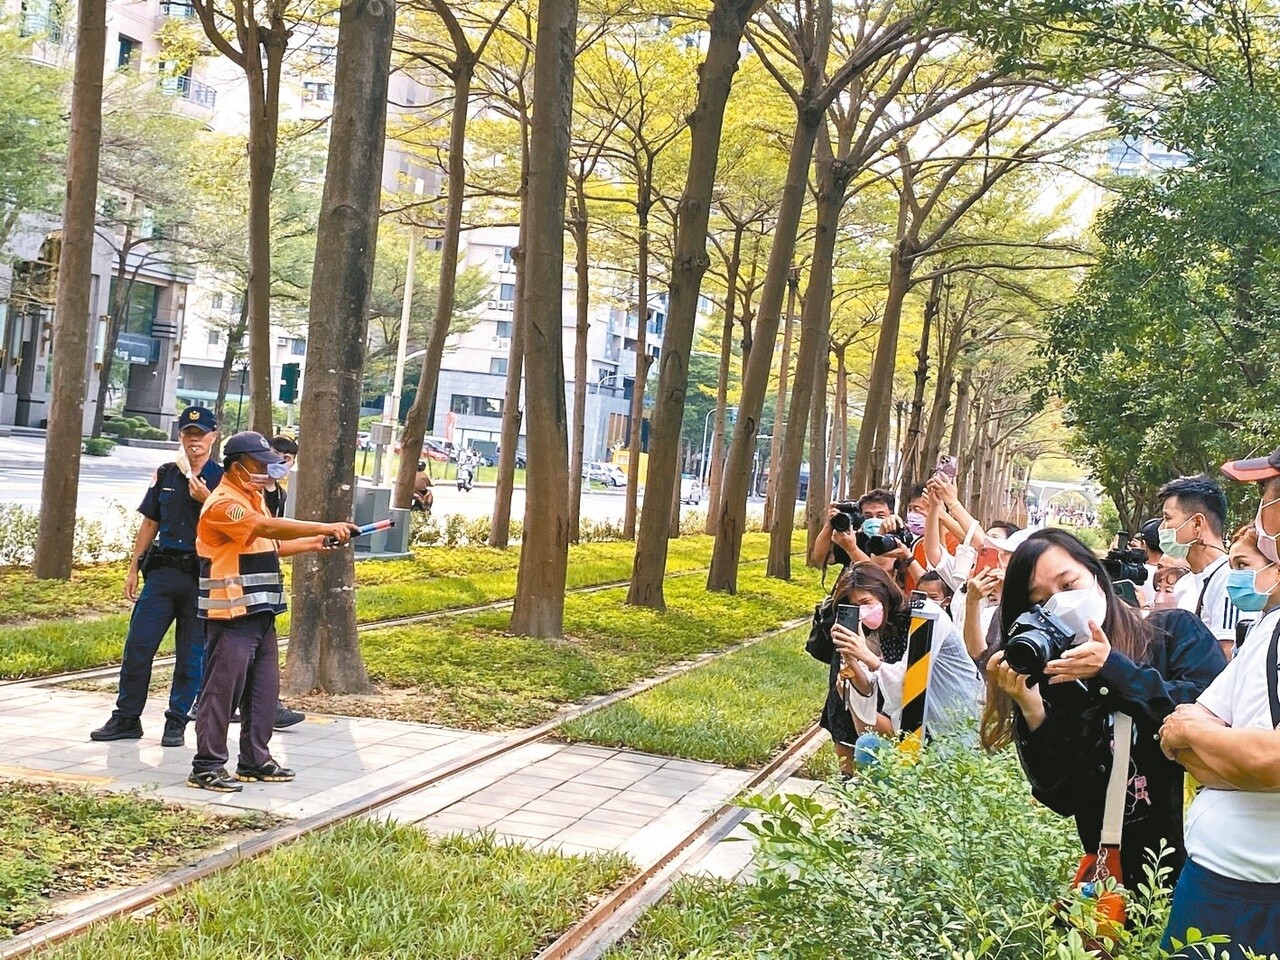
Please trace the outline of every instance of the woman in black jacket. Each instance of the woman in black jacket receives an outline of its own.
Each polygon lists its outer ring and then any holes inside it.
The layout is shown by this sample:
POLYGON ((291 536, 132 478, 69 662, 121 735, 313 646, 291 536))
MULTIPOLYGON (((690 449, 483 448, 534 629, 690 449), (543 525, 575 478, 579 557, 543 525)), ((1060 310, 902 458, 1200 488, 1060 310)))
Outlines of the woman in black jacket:
POLYGON ((838 678, 844 660, 830 637, 837 604, 858 605, 860 612, 859 619, 869 646, 876 655, 889 662, 898 662, 905 654, 910 624, 910 609, 906 596, 884 571, 872 563, 864 562, 850 566, 843 571, 830 596, 818 609, 806 649, 815 659, 830 665, 829 686, 820 721, 821 726, 830 732, 842 774, 848 776, 853 772, 855 747, 859 736, 865 732, 892 733, 892 726, 888 717, 878 713, 874 727, 858 729, 841 694, 838 678))
POLYGON ((1145 879, 1145 867, 1164 843, 1172 853, 1162 862, 1172 868, 1171 885, 1183 865, 1183 769, 1162 754, 1157 735, 1162 722, 1178 703, 1193 703, 1227 664, 1213 636, 1199 619, 1182 610, 1159 611, 1144 621, 1133 608, 1118 599, 1102 564, 1084 544, 1064 530, 1046 529, 1033 534, 1014 554, 1006 570, 1000 614, 1002 639, 988 663, 988 701, 982 724, 982 743, 990 751, 1014 742, 1035 797, 1060 815, 1073 817, 1086 854, 1098 851, 1107 784, 1113 762, 1111 715, 1119 711, 1132 717, 1134 727, 1121 847, 1125 887, 1135 890, 1145 879), (1031 678, 1014 672, 1005 661, 1004 647, 1016 620, 1038 603, 1061 618, 1075 633, 1076 643, 1045 666, 1043 678, 1031 678))

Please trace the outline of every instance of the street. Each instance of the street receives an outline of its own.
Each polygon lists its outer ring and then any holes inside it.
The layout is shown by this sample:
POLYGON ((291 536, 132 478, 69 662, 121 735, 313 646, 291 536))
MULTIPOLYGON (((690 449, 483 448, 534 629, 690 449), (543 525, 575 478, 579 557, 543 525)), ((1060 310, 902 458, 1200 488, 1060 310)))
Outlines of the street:
MULTIPOLYGON (((111 522, 120 516, 114 505, 119 504, 131 512, 142 499, 157 466, 174 458, 176 451, 145 449, 119 446, 107 457, 82 456, 77 512, 79 516, 111 522)), ((42 437, 0 437, 0 502, 10 502, 35 510, 39 509, 45 445, 42 437)), ((455 513, 470 519, 491 515, 495 488, 476 486, 469 492, 458 491, 452 481, 439 481, 435 487, 434 513, 438 518, 455 513)), ((622 521, 625 500, 621 488, 605 491, 584 491, 582 498, 583 519, 622 521)), ((523 518, 525 509, 525 490, 517 487, 512 497, 512 517, 523 518)), ((705 500, 702 506, 684 505, 685 513, 705 510, 705 500)), ((758 514, 761 508, 760 502, 753 498, 748 509, 758 514)))

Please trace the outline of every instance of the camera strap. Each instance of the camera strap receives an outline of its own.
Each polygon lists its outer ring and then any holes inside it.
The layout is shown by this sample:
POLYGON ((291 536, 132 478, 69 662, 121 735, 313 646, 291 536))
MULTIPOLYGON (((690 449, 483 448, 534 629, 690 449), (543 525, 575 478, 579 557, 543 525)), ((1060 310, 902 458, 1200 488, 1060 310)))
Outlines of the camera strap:
POLYGON ((1100 842, 1102 846, 1120 847, 1126 802, 1133 723, 1132 718, 1123 712, 1112 713, 1113 731, 1113 761, 1106 794, 1100 842))

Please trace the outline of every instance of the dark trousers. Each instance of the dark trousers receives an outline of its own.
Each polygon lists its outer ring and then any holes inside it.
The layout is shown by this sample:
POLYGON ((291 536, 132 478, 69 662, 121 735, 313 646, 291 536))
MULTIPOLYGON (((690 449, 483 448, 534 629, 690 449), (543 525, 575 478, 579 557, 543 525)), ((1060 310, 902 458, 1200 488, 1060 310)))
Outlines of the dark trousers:
POLYGON ((200 687, 205 647, 204 623, 197 617, 198 579, 172 567, 158 567, 148 574, 132 613, 124 650, 117 704, 113 715, 123 719, 139 719, 143 711, 151 680, 153 660, 170 625, 175 623, 176 662, 166 719, 185 723, 200 687))
MULTIPOLYGON (((1230 945, 1214 947, 1216 957, 1243 958, 1246 946, 1263 957, 1280 952, 1280 883, 1253 883, 1219 875, 1188 859, 1174 891, 1169 921, 1165 931, 1163 949, 1172 950, 1171 938, 1186 942, 1188 929, 1194 927, 1205 935, 1222 934, 1231 937, 1230 945)), ((1190 947, 1174 956, 1187 958, 1205 956, 1204 950, 1190 947)))
POLYGON ((196 718, 197 751, 193 761, 193 770, 198 773, 221 769, 226 765, 229 755, 227 741, 230 718, 237 703, 241 711, 239 765, 260 768, 271 759, 269 748, 279 695, 278 649, 274 613, 261 613, 228 620, 206 620, 207 652, 204 685, 200 693, 196 718))

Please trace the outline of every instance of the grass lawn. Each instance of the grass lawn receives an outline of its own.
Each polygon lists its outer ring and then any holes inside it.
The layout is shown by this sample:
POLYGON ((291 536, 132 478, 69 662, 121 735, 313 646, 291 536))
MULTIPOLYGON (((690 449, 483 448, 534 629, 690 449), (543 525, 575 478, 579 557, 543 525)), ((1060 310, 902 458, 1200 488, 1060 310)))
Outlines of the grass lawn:
POLYGON ((265 827, 269 821, 262 817, 217 818, 191 810, 128 796, 97 794, 82 789, 0 782, 0 935, 12 935, 48 918, 53 901, 99 889, 135 885, 180 862, 188 855, 214 845, 232 832, 265 827))
MULTIPOLYGON (((125 565, 111 564, 78 571, 71 585, 58 581, 37 581, 26 570, 0 573, 0 679, 38 676, 119 662, 128 625, 127 604, 121 595, 125 565)), ((513 597, 519 560, 519 550, 497 550, 484 547, 420 548, 411 559, 357 563, 357 618, 363 622, 480 604, 513 597)), ((570 546, 568 588, 625 580, 630 576, 634 545, 628 542, 598 542, 570 546)), ((668 571, 674 574, 704 567, 709 563, 713 539, 706 536, 689 536, 670 541, 668 571)), ((757 561, 768 555, 768 536, 751 532, 743 537, 743 562, 757 561)), ((289 632, 288 614, 277 622, 281 634, 289 632)), ((171 639, 166 639, 161 652, 172 651, 171 639)), ((292 567, 285 565, 287 581, 292 567)))
POLYGON ((634 749, 650 753, 742 767, 763 766, 785 744, 814 722, 825 695, 827 670, 804 652, 803 645, 808 634, 808 626, 779 635, 732 654, 633 698, 567 724, 561 732, 566 739, 634 749))
MULTIPOLYGON (((362 651, 371 678, 389 691, 384 697, 304 698, 295 705, 315 711, 386 717, 484 729, 529 726, 552 717, 563 705, 622 688, 671 664, 757 636, 795 618, 808 615, 819 589, 817 572, 800 566, 791 583, 765 578, 760 565, 742 570, 738 595, 707 593, 701 575, 670 579, 665 583, 666 614, 625 606, 625 588, 567 597, 564 641, 551 641, 506 635, 511 611, 502 610, 399 628, 372 630, 362 636, 362 651)), ((815 693, 808 708, 815 712, 818 701, 815 693)))
POLYGON ((598 895, 618 884, 632 869, 622 857, 562 857, 478 838, 433 839, 415 828, 354 820, 236 867, 167 898, 156 911, 141 920, 117 919, 42 955, 53 960, 223 960, 242 957, 348 960, 359 958, 455 960, 524 960, 573 923, 598 895))
POLYGON ((697 879, 681 879, 674 884, 670 892, 647 912, 623 941, 604 954, 604 960, 684 960, 688 958, 715 958, 719 960, 754 960, 767 955, 769 946, 749 924, 752 906, 741 885, 697 879))

